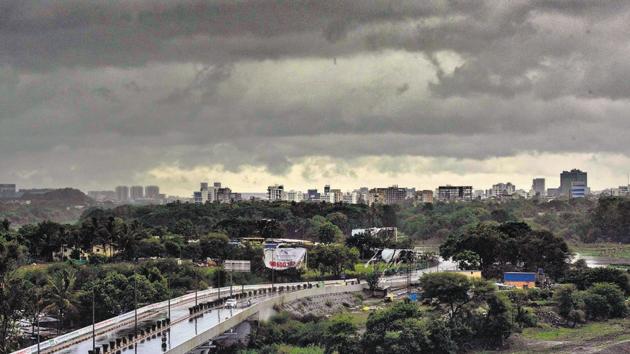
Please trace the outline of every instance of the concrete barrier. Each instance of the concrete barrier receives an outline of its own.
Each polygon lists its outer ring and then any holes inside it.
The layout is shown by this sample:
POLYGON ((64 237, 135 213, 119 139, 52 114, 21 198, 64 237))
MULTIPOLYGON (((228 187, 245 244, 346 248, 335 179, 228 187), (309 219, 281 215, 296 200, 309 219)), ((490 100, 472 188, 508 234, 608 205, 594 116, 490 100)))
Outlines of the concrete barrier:
POLYGON ((343 285, 318 287, 292 292, 284 292, 275 297, 261 302, 251 306, 231 317, 221 322, 191 339, 165 352, 168 354, 185 354, 227 331, 250 318, 257 315, 259 320, 266 320, 273 312, 274 306, 292 302, 298 299, 328 294, 332 294, 352 292, 359 292, 363 290, 364 286, 360 284, 354 284, 352 285, 343 285))
MULTIPOLYGON (((54 353, 66 349, 77 343, 85 340, 91 338, 92 332, 92 326, 87 326, 78 330, 44 341, 40 343, 41 353, 54 353)), ((97 336, 104 334, 122 327, 128 326, 134 322, 134 311, 129 312, 98 323, 95 326, 97 336)), ((162 311, 167 308, 168 300, 163 302, 151 304, 138 309, 138 320, 143 320, 155 315, 155 311, 162 311)), ((221 295, 223 300, 228 297, 230 286, 219 288, 212 288, 196 292, 199 299, 221 295)), ((243 291, 248 290, 253 290, 264 291, 264 293, 273 292, 277 292, 279 286, 288 286, 296 283, 275 283, 272 288, 272 284, 246 285, 242 287, 243 291)), ((177 298, 171 299, 171 306, 174 307, 195 302, 195 293, 190 293, 177 298)), ((13 354, 34 354, 38 352, 37 345, 11 352, 13 354)), ((327 285, 339 284, 345 282, 338 280, 332 280, 323 282, 327 285)))

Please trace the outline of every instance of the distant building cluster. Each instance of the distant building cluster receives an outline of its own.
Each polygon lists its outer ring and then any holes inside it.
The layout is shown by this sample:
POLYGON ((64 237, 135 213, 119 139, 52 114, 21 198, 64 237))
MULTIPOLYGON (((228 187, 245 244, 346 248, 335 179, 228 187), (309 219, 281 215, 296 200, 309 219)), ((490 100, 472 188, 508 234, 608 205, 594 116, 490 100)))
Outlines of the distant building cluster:
POLYGON ((344 192, 340 189, 331 188, 331 185, 325 185, 323 191, 316 189, 309 189, 305 192, 293 190, 286 191, 283 185, 272 185, 267 187, 267 200, 272 201, 307 202, 313 202, 317 203, 321 202, 334 203, 359 204, 398 204, 406 202, 433 203, 433 191, 428 190, 420 191, 416 191, 415 188, 406 188, 395 186, 368 189, 366 186, 349 192, 344 192))
POLYGON ((214 203, 212 202, 228 203, 237 202, 242 200, 242 197, 240 193, 233 193, 231 189, 227 187, 222 187, 221 182, 215 182, 210 186, 208 182, 202 182, 200 185, 200 190, 193 193, 193 197, 194 203, 199 204, 203 204, 207 202, 214 203))
MULTIPOLYGON (((592 193, 588 185, 587 173, 578 169, 560 172, 560 185, 554 189, 547 186, 545 178, 533 178, 530 190, 520 189, 511 182, 502 182, 494 184, 488 189, 474 189, 469 185, 441 185, 436 190, 400 187, 396 185, 371 188, 363 187, 350 191, 346 191, 326 185, 320 190, 316 188, 303 191, 285 189, 284 185, 277 184, 268 186, 266 193, 238 193, 216 181, 211 185, 207 182, 201 182, 199 190, 193 192, 192 198, 173 197, 160 193, 160 187, 156 185, 143 186, 139 185, 128 186, 124 185, 117 186, 114 190, 104 190, 88 191, 87 195, 98 203, 129 204, 163 204, 176 201, 200 204, 211 203, 233 203, 245 200, 254 200, 325 203, 363 204, 367 205, 380 204, 384 205, 407 204, 418 205, 438 202, 464 202, 476 200, 532 199, 549 200, 558 198, 565 199, 604 195, 630 197, 630 177, 628 185, 592 193)), ((50 188, 17 189, 16 184, 0 184, 0 201, 14 203, 24 203, 27 196, 35 196, 55 190, 50 188)))
POLYGON ((138 185, 130 186, 121 185, 112 190, 88 191, 87 195, 91 198, 100 203, 111 203, 126 204, 130 203, 135 204, 161 204, 168 201, 166 195, 160 193, 160 187, 155 185, 143 186, 138 185))
MULTIPOLYGON (((530 190, 519 189, 511 182, 493 184, 489 189, 480 189, 474 190, 472 186, 466 185, 443 185, 434 190, 417 190, 413 188, 400 187, 396 185, 372 188, 363 187, 350 191, 345 191, 325 185, 323 190, 307 188, 306 192, 291 189, 287 190, 284 185, 276 184, 268 186, 266 193, 235 193, 226 187, 222 187, 220 182, 216 182, 211 186, 205 182, 201 183, 200 191, 194 192, 193 197, 195 203, 200 204, 211 202, 229 203, 244 200, 258 200, 298 202, 362 204, 370 205, 377 204, 389 205, 406 203, 415 204, 424 204, 436 201, 445 202, 461 202, 490 199, 499 200, 507 199, 530 198, 550 199, 559 198, 586 198, 590 193, 587 182, 587 173, 574 169, 570 171, 563 171, 560 175, 560 187, 546 189, 546 182, 544 178, 534 178, 530 190)), ((620 188, 615 194, 624 195, 628 194, 628 188, 620 188)))

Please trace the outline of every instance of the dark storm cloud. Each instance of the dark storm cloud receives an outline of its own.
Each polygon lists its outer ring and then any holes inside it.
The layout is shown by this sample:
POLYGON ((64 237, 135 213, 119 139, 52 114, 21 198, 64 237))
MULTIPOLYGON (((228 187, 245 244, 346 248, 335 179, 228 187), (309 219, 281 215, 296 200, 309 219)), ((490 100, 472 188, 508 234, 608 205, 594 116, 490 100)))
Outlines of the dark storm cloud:
POLYGON ((0 154, 15 170, 0 173, 0 177, 32 176, 33 182, 66 180, 70 174, 79 181, 99 174, 99 165, 120 166, 100 174, 105 181, 120 180, 160 164, 178 164, 185 167, 221 163, 234 172, 244 165, 264 165, 274 173, 286 173, 294 160, 311 154, 352 158, 368 155, 407 155, 481 158, 512 156, 522 152, 600 152, 630 154, 623 132, 630 127, 625 113, 630 109, 630 45, 630 3, 617 1, 533 1, 291 0, 131 0, 127 1, 67 0, 4 0, 0 4, 0 154), (375 63, 375 70, 351 78, 345 62, 375 63), (381 63, 390 52, 408 54, 407 65, 381 63), (299 85, 291 77, 301 75, 312 80, 299 85), (421 71, 430 71, 429 79, 417 78, 421 71), (251 67, 274 72, 262 76, 251 67), (305 75, 316 70, 320 75, 305 75))

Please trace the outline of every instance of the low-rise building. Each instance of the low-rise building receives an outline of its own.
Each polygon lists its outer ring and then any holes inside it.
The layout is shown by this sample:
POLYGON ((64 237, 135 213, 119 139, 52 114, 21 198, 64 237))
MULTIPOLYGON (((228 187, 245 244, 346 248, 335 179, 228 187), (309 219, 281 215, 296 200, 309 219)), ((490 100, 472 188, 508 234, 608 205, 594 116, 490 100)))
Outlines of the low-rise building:
POLYGON ((537 273, 533 272, 505 272, 503 278, 504 284, 518 288, 532 288, 536 287, 537 273))
POLYGON ((17 197, 17 193, 16 184, 0 184, 0 199, 4 198, 9 199, 17 197))
POLYGON ((445 272, 451 273, 455 273, 464 275, 472 279, 481 279, 482 275, 480 270, 448 270, 445 272))
POLYGON ((570 194, 570 198, 583 198, 587 196, 588 192, 588 187, 587 187, 585 182, 581 181, 572 181, 571 184, 570 194))

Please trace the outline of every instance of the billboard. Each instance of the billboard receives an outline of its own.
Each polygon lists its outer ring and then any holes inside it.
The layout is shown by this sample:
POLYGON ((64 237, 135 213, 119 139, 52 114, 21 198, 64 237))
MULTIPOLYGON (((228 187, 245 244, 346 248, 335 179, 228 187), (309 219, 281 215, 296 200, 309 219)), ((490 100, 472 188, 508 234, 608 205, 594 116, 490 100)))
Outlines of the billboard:
POLYGON ((224 268, 226 271, 241 272, 250 272, 251 270, 251 265, 250 261, 242 260, 225 260, 223 266, 224 264, 224 268))
POLYGON ((306 256, 306 248, 266 248, 264 251, 264 263, 267 268, 278 270, 285 270, 291 268, 298 268, 302 266, 306 256))

